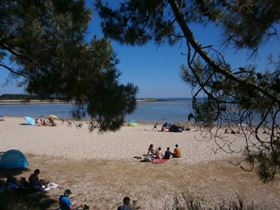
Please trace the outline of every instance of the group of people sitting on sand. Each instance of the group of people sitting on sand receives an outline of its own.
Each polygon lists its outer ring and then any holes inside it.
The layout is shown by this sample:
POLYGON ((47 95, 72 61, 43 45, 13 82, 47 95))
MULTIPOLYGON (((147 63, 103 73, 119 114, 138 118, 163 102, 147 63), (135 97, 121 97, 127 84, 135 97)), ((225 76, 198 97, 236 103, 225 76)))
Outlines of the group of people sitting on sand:
POLYGON ((144 158, 145 161, 151 161, 155 159, 170 159, 171 157, 176 158, 180 158, 182 154, 181 150, 178 145, 179 144, 176 144, 173 152, 170 151, 170 147, 167 147, 165 152, 163 154, 161 147, 158 147, 156 150, 153 145, 154 144, 150 144, 150 145, 146 154, 144 158))
POLYGON ((166 122, 161 126, 161 128, 159 131, 158 128, 159 123, 155 123, 152 130, 154 131, 169 132, 176 132, 189 131, 190 129, 189 127, 184 125, 182 126, 175 124, 177 123, 172 123, 166 122))
POLYGON ((58 185, 54 183, 50 182, 46 182, 45 180, 41 179, 39 179, 40 170, 38 169, 37 169, 29 176, 28 181, 25 177, 21 177, 19 181, 18 179, 13 176, 9 175, 10 176, 7 176, 6 182, 4 182, 3 186, 0 187, 1 191, 5 191, 5 190, 9 191, 16 190, 23 190, 42 191, 46 191, 53 188, 56 188, 58 185))
POLYGON ((56 124, 54 120, 52 119, 54 118, 49 117, 48 119, 44 119, 43 116, 39 116, 41 117, 35 119, 35 125, 40 126, 56 126, 56 124))
MULTIPOLYGON (((88 210, 89 208, 89 207, 86 203, 86 199, 82 202, 77 201, 73 199, 71 190, 70 189, 66 189, 63 194, 59 196, 59 204, 60 208, 56 210, 68 210, 73 209, 78 210, 76 209, 88 210)), ((136 200, 133 200, 132 205, 130 202, 131 198, 127 196, 123 198, 123 205, 120 206, 116 209, 119 210, 135 210, 140 209, 142 208, 138 205, 136 200)))

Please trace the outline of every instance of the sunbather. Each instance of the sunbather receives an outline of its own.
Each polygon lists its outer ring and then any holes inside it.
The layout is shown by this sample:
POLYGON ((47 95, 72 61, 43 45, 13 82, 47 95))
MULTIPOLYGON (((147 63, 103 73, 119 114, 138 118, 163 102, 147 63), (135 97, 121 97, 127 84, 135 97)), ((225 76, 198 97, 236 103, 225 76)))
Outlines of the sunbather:
POLYGON ((181 155, 181 150, 178 145, 177 143, 175 146, 174 152, 174 156, 172 157, 176 158, 180 158, 182 154, 181 155))
POLYGON ((49 118, 49 126, 56 126, 56 124, 52 118, 49 118))
POLYGON ((149 144, 151 145, 149 147, 146 155, 155 155, 156 154, 156 150, 154 149, 153 144, 149 144))
POLYGON ((152 161, 155 157, 156 153, 156 151, 153 146, 153 144, 150 144, 150 145, 146 154, 144 158, 144 162, 148 162, 152 161))

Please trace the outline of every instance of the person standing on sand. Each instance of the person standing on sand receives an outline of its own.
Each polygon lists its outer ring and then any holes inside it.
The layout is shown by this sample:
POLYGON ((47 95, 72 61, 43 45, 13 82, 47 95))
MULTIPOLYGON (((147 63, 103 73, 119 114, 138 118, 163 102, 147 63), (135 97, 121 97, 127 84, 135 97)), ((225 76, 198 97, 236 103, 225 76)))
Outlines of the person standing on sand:
POLYGON ((127 197, 124 197, 123 201, 123 205, 118 207, 117 210, 132 210, 132 208, 130 206, 130 198, 126 196, 127 197))
POLYGON ((182 154, 181 151, 181 150, 178 145, 178 144, 175 145, 174 154, 173 152, 174 156, 172 157, 176 158, 180 158, 182 154))

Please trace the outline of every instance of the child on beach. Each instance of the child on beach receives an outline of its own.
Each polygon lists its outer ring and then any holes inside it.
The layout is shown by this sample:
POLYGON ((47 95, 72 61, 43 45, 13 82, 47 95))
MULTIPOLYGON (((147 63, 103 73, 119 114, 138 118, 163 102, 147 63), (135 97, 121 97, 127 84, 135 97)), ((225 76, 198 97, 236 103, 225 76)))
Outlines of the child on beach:
POLYGON ((157 151, 156 152, 155 159, 162 159, 163 155, 162 150, 161 152, 161 147, 158 147, 157 151))

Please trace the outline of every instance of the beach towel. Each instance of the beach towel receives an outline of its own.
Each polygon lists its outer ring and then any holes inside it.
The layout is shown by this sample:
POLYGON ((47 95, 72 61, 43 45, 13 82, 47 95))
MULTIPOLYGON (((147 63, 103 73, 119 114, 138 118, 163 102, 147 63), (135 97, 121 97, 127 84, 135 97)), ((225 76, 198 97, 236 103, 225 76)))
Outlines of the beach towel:
POLYGON ((155 159, 150 162, 154 164, 159 164, 167 162, 167 159, 155 159))
POLYGON ((51 182, 50 181, 47 185, 42 187, 42 191, 48 191, 52 189, 54 189, 58 187, 58 184, 51 182))

